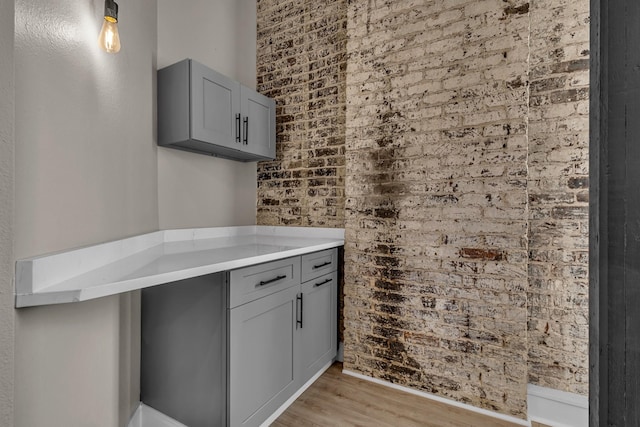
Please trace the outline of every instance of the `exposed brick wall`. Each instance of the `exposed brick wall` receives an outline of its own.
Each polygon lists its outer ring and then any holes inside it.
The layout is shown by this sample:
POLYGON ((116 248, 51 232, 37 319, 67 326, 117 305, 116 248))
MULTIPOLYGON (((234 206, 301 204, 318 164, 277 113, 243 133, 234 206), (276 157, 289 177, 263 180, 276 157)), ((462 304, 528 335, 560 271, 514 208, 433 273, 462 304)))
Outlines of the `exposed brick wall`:
POLYGON ((347 0, 322 2, 278 0, 258 0, 258 89, 278 100, 278 159, 259 164, 258 224, 346 227, 345 268, 345 368, 505 414, 526 416, 526 382, 587 394, 587 300, 588 0, 461 0, 347 0))
POLYGON ((536 0, 531 7, 531 88, 529 122, 529 176, 528 180, 530 213, 528 322, 529 382, 544 386, 588 395, 588 152, 589 38, 589 1, 574 1, 536 0))
POLYGON ((349 6, 347 89, 347 173, 345 289, 345 368, 485 408, 519 416, 526 414, 527 351, 526 346, 527 232, 527 70, 529 20, 527 3, 509 4, 501 0, 426 2, 414 1, 375 2, 355 0, 349 6))
POLYGON ((257 87, 259 91, 275 99, 277 104, 277 132, 276 161, 258 163, 258 192, 257 223, 263 225, 286 225, 332 227, 344 227, 344 167, 346 38, 346 0, 335 0, 319 2, 310 0, 258 0, 257 87))

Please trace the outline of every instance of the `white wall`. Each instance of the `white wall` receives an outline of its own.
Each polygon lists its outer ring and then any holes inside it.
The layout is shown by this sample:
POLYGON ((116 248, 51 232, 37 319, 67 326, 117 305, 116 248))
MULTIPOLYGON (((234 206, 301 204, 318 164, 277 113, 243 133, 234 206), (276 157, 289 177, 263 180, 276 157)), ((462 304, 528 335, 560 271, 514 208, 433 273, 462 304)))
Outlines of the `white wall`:
POLYGON ((14 164, 14 70, 13 54, 14 8, 13 1, 0 1, 0 101, 0 159, 0 426, 13 426, 14 335, 13 260, 13 220, 14 164))
MULTIPOLYGON (((103 0, 16 0, 15 57, 15 257, 21 258, 124 237, 158 229, 157 192, 157 151, 155 139, 156 0, 120 0, 120 30, 123 48, 119 55, 109 55, 99 50, 96 43, 104 4, 103 0)), ((139 298, 135 293, 81 303, 16 310, 15 427, 52 426, 124 426, 138 398, 139 382, 139 334, 139 298)))
POLYGON ((255 88, 255 0, 230 0, 179 2, 160 0, 160 11, 156 11, 156 0, 120 0, 120 31, 124 49, 115 57, 97 50, 96 41, 101 21, 103 0, 14 0, 0 3, 0 143, 0 378, 0 425, 21 427, 48 426, 124 426, 139 397, 139 294, 133 293, 74 304, 13 310, 13 260, 110 240, 163 228, 255 223, 255 163, 246 164, 155 147, 155 78, 156 60, 162 66, 190 56, 255 88), (12 74, 15 54, 15 139, 12 74), (15 320, 15 371, 13 364, 15 320))
MULTIPOLYGON (((177 228, 255 224, 256 206, 256 166, 255 162, 243 163, 160 147, 158 151, 158 195, 160 228, 177 228)), ((158 68, 164 67, 185 58, 192 58, 251 87, 255 87, 256 73, 255 67, 256 47, 256 0, 191 0, 187 3, 173 0, 158 0, 158 68)))
POLYGON ((158 0, 158 67, 161 68, 186 58, 192 58, 252 88, 256 87, 256 0, 191 0, 187 2, 178 2, 171 0, 158 0))
POLYGON ((109 55, 99 50, 96 43, 104 2, 100 0, 16 0, 16 230, 16 254, 18 258, 114 239, 157 229, 157 191, 154 105, 155 87, 154 75, 156 40, 155 1, 120 1, 120 27, 123 49, 118 55, 109 55))
POLYGON ((236 79, 245 85, 254 89, 256 88, 256 79, 257 71, 256 66, 257 56, 256 52, 257 38, 257 13, 256 0, 237 0, 236 31, 236 48, 237 52, 236 57, 236 79))

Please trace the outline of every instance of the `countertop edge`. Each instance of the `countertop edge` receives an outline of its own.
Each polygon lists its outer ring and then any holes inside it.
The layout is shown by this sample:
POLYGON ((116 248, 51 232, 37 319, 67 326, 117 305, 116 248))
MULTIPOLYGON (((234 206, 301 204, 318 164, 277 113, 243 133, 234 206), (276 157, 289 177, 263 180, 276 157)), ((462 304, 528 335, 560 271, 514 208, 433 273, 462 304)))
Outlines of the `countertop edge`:
POLYGON ((53 254, 16 261, 16 283, 15 308, 78 302, 114 295, 194 277, 235 269, 337 247, 344 246, 344 230, 295 227, 245 226, 241 227, 222 227, 211 229, 167 230, 135 236, 120 240, 53 254), (37 287, 33 286, 38 277, 49 277, 60 278, 63 270, 69 278, 87 272, 87 265, 94 269, 106 265, 114 260, 121 260, 136 253, 137 249, 150 247, 158 243, 158 237, 162 237, 162 243, 166 240, 171 242, 254 234, 263 236, 268 235, 283 237, 310 237, 331 240, 323 243, 278 252, 212 263, 195 267, 126 280, 115 281, 100 285, 83 287, 60 291, 46 291, 50 287, 62 282, 49 280, 49 285, 42 283, 37 287), (98 259, 101 255, 105 257, 102 262, 98 259), (176 237, 188 237, 182 240, 176 237), (136 238, 143 239, 136 242, 136 238))

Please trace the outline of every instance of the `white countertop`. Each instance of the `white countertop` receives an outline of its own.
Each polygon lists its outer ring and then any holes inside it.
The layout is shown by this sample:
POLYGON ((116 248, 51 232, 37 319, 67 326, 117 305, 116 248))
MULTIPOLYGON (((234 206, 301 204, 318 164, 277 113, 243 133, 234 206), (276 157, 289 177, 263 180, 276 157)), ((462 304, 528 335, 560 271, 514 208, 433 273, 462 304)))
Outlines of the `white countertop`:
POLYGON ((344 245, 344 229, 322 228, 248 226, 158 231, 125 239, 48 255, 16 261, 16 307, 23 307, 83 301, 217 272, 230 270, 344 245))

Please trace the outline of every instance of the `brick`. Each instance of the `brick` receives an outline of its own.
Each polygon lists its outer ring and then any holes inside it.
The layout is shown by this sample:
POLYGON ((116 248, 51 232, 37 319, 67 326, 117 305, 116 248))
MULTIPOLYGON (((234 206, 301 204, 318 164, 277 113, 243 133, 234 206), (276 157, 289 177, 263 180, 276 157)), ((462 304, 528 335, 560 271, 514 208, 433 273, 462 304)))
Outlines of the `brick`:
POLYGON ((345 227, 344 339, 346 369, 510 415, 526 416, 526 382, 584 394, 588 389, 587 343, 588 183, 588 6, 587 0, 540 1, 460 0, 376 2, 361 0, 323 2, 275 0, 258 0, 258 87, 278 100, 278 159, 258 164, 258 224, 270 224, 345 227))
POLYGON ((277 100, 277 159, 272 162, 259 162, 258 167, 258 206, 269 206, 269 210, 258 211, 257 224, 272 225, 295 224, 309 226, 344 227, 344 198, 334 197, 329 189, 335 190, 333 194, 344 194, 344 123, 346 51, 346 1, 324 2, 320 9, 310 1, 296 2, 273 0, 259 0, 258 5, 258 48, 257 72, 258 89, 277 100), (298 197, 288 197, 287 192, 293 188, 301 190, 298 197), (264 172, 282 168, 282 173, 276 174, 264 172), (336 181, 329 181, 324 177, 337 177, 336 181), (273 200, 287 200, 277 205, 273 200), (314 150, 306 150, 304 146, 312 146, 314 150))
MULTIPOLYGON (((569 365, 588 370, 587 355, 588 334, 586 330, 576 332, 554 327, 557 318, 555 312, 563 305, 562 301, 574 299, 580 282, 584 282, 588 260, 579 256, 575 258, 563 251, 580 246, 587 237, 588 209, 588 175, 574 176, 573 170, 588 170, 588 124, 578 119, 589 110, 581 110, 580 103, 588 99, 588 33, 588 1, 567 0, 550 8, 548 4, 535 2, 531 11, 532 27, 532 63, 538 64, 531 69, 535 75, 531 87, 530 115, 529 134, 535 154, 529 158, 530 179, 528 185, 534 197, 530 202, 529 257, 531 262, 529 270, 537 279, 530 281, 528 319, 529 330, 528 361, 529 381, 539 385, 582 394, 588 389, 588 377, 572 375, 569 365), (544 284, 550 298, 540 299, 536 291, 544 284), (561 161, 566 165, 550 166, 553 161, 561 161), (554 121, 557 116, 563 121, 554 121)), ((575 324, 587 316, 588 307, 575 305, 563 313, 563 323, 575 324)))

